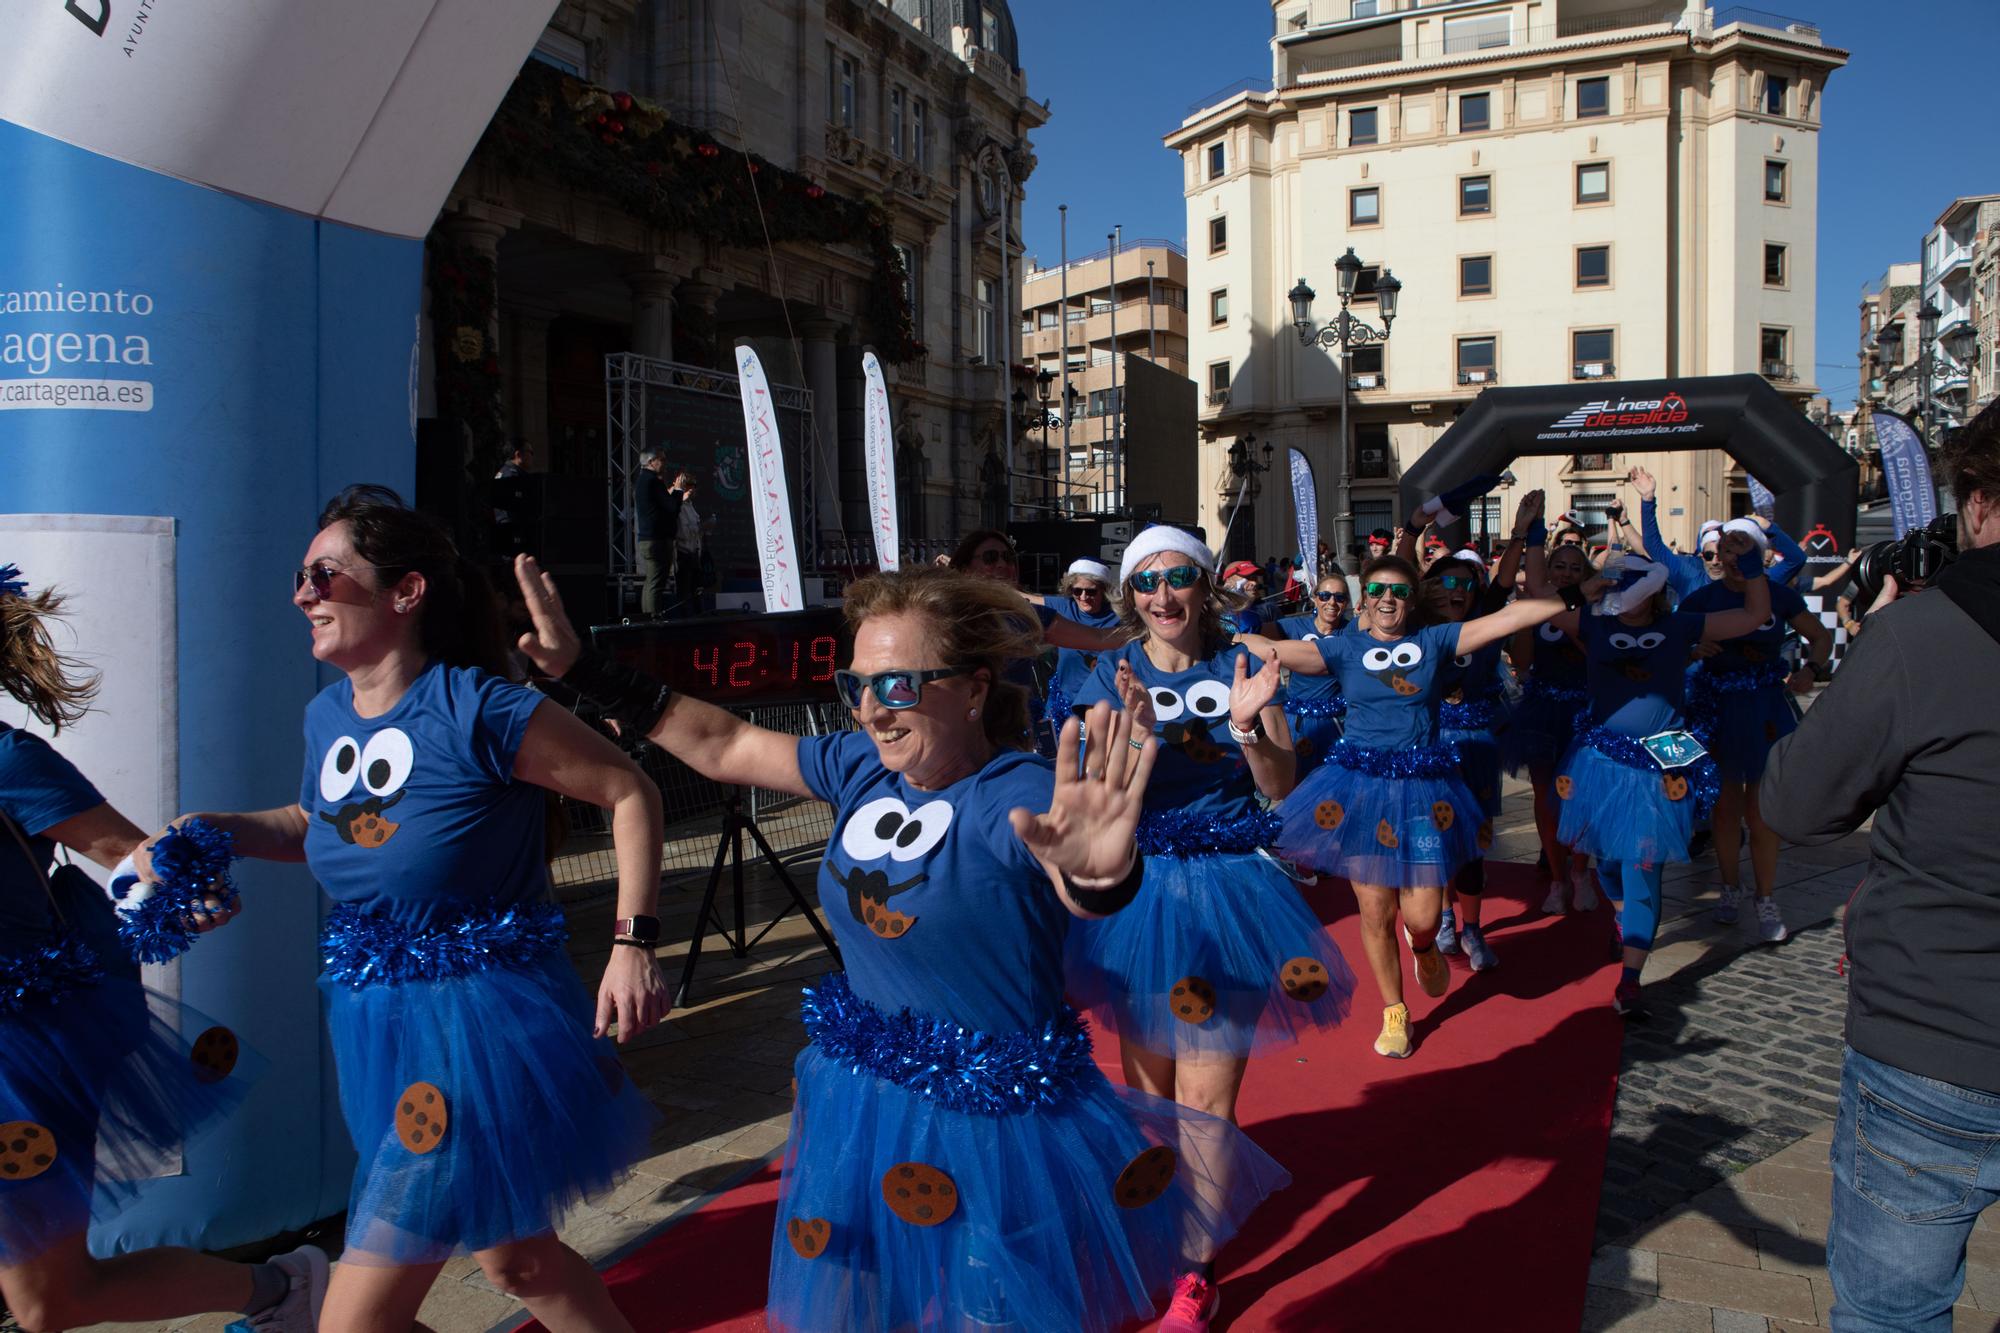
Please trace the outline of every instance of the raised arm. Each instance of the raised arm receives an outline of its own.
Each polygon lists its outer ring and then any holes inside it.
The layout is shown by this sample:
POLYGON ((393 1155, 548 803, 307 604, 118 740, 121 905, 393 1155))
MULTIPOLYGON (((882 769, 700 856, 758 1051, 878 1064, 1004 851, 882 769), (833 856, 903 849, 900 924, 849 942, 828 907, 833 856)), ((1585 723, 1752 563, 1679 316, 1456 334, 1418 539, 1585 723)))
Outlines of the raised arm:
POLYGON ((1089 652, 1100 652, 1120 647, 1129 640, 1124 630, 1115 627, 1103 629, 1093 628, 1060 616, 1043 629, 1044 640, 1052 646, 1089 652))
POLYGON ((1540 521, 1544 502, 1544 493, 1537 488, 1524 496, 1516 512, 1510 539, 1500 558, 1492 577, 1492 587, 1511 593, 1514 587, 1516 572, 1520 567, 1530 534, 1540 521))
POLYGON ((1275 661, 1286 670, 1305 675, 1329 675, 1325 659, 1313 642, 1288 639, 1276 640, 1257 633, 1236 636, 1236 641, 1265 662, 1275 661))
POLYGON ((1704 617, 1703 642, 1720 642, 1754 632, 1771 616, 1770 582, 1764 575, 1760 552, 1747 539, 1737 534, 1728 534, 1726 539, 1733 545, 1722 553, 1725 559, 1737 559, 1745 580, 1743 608, 1707 613, 1704 617), (1740 551, 1734 545, 1737 541, 1742 544, 1740 551))
MULTIPOLYGON (((734 785, 753 785, 801 796, 811 796, 798 766, 796 737, 758 727, 724 710, 683 694, 673 694, 655 718, 643 703, 635 714, 647 722, 645 737, 711 780, 734 785)), ((564 680, 594 702, 606 702, 606 673, 627 677, 618 685, 650 684, 656 696, 664 687, 594 658, 578 670, 582 647, 564 612, 554 581, 528 555, 517 556, 515 572, 535 628, 520 637, 518 647, 545 675, 564 680)))
POLYGON ((1770 568, 1768 576, 1773 584, 1788 586, 1793 578, 1806 564, 1806 554, 1794 539, 1775 523, 1761 518, 1757 520, 1763 528, 1772 547, 1779 553, 1779 561, 1770 568))
MULTIPOLYGON (((1460 624, 1457 653, 1463 656, 1520 631, 1542 624, 1571 610, 1567 602, 1559 596, 1523 597, 1496 611, 1460 624)), ((1608 584, 1600 575, 1580 584, 1577 590, 1583 601, 1594 600, 1608 584)))
POLYGON ((1815 578, 1810 590, 1816 593, 1838 588, 1850 579, 1859 557, 1859 550, 1851 550, 1841 564, 1815 578))

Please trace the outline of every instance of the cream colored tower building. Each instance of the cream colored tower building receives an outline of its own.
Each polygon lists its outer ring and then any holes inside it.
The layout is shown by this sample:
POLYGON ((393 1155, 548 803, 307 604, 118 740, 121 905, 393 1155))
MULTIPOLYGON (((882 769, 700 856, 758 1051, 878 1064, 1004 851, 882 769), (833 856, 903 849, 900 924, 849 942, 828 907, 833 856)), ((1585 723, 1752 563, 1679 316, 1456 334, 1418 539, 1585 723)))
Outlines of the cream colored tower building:
MULTIPOLYGON (((1313 314, 1322 324, 1338 312, 1334 262, 1351 246, 1366 266, 1354 312, 1378 323, 1368 288, 1384 267, 1402 281, 1400 308, 1388 343, 1357 354, 1348 368, 1355 531, 1395 523, 1397 478, 1485 387, 1760 372, 1803 405, 1814 394, 1817 141, 1825 82, 1846 60, 1810 24, 1659 0, 1276 0, 1271 91, 1237 91, 1196 109, 1165 142, 1182 156, 1188 210, 1191 374, 1203 385, 1204 520, 1216 541, 1235 489, 1227 449, 1242 434, 1306 451, 1319 478, 1322 532, 1331 536, 1343 377, 1333 355, 1298 343, 1286 294, 1301 276, 1319 295, 1313 314)), ((1482 519, 1503 533, 1524 490, 1546 488, 1551 506, 1597 516, 1637 462, 1659 476, 1662 527, 1685 550, 1701 518, 1730 512, 1743 478, 1721 454, 1613 455, 1523 460, 1482 519)), ((1230 548, 1263 556, 1292 549, 1289 488, 1262 485, 1237 521, 1230 548)))

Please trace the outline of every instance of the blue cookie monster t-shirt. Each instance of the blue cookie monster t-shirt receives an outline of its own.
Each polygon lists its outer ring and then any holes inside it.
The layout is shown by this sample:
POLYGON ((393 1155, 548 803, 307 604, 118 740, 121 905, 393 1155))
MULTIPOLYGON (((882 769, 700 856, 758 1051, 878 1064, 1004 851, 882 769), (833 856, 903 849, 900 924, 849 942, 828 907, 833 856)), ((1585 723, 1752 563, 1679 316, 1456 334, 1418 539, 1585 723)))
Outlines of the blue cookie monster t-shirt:
POLYGON ((1564 688, 1583 688, 1587 680, 1587 657, 1578 639, 1548 621, 1534 627, 1530 674, 1531 681, 1564 688))
POLYGON ((1409 636, 1385 641, 1363 631, 1322 638, 1315 643, 1348 704, 1344 739, 1361 747, 1395 749, 1435 745, 1438 741, 1438 710, 1446 680, 1455 678, 1459 623, 1428 626, 1409 636))
MULTIPOLYGON (((1340 698, 1340 685, 1334 675, 1315 675, 1293 672, 1288 674, 1286 686, 1287 701, 1291 704, 1331 701, 1340 698)), ((1287 639, 1312 642, 1328 636, 1318 629, 1315 617, 1308 614, 1281 618, 1277 623, 1287 639)), ((1339 635, 1354 631, 1353 622, 1349 621, 1330 635, 1339 635)))
POLYGON ((1579 635, 1587 653, 1591 717, 1600 725, 1625 735, 1642 736, 1683 728, 1687 662, 1691 649, 1703 639, 1704 617, 1677 611, 1657 618, 1646 626, 1638 627, 1587 611, 1579 615, 1579 635))
POLYGON ((42 877, 55 863, 55 843, 42 835, 51 828, 104 803, 104 798, 74 765, 39 736, 0 723, 0 809, 27 835, 34 865, 11 836, 0 832, 0 957, 28 953, 48 942, 55 931, 55 919, 42 877))
POLYGON ((1495 641, 1469 654, 1460 654, 1454 658, 1449 669, 1441 673, 1440 681, 1447 702, 1471 702, 1485 699, 1502 693, 1501 662, 1504 641, 1495 641))
POLYGON ((340 680, 310 701, 305 714, 306 752, 299 805, 307 816, 306 858, 313 875, 330 897, 421 927, 472 906, 506 906, 548 898, 543 789, 514 778, 514 761, 532 716, 548 700, 534 691, 471 668, 453 668, 434 662, 425 669, 391 710, 367 719, 354 712, 352 683, 340 680))
MULTIPOLYGON (((1721 674, 1769 669, 1782 662, 1782 651, 1791 620, 1807 609, 1804 596, 1792 588, 1773 583, 1770 587, 1771 613, 1760 627, 1749 634, 1718 642, 1721 651, 1697 665, 1702 672, 1721 674)), ((1700 614, 1741 609, 1745 604, 1745 595, 1717 579, 1690 594, 1678 606, 1682 613, 1700 614)))
POLYGON ((1007 814, 1016 806, 1046 812, 1055 782, 1050 762, 1024 752, 1002 752, 980 770, 939 791, 920 790, 882 765, 874 742, 861 732, 800 738, 796 757, 807 788, 834 807, 833 831, 819 870, 820 904, 838 944, 855 995, 891 1013, 905 1008, 995 1034, 1031 1029, 1062 1012, 1062 948, 1069 916, 1045 870, 1014 834, 1007 814))
MULTIPOLYGON (((1258 813, 1256 784, 1240 747, 1229 735, 1229 696, 1234 683, 1236 660, 1244 658, 1251 673, 1263 664, 1242 646, 1229 646, 1184 672, 1166 672, 1152 663, 1141 640, 1104 654, 1075 701, 1084 707, 1103 699, 1122 709, 1116 685, 1117 665, 1127 661, 1151 697, 1159 749, 1143 802, 1146 813, 1171 810, 1214 819, 1236 820, 1258 813)), ((1271 704, 1282 709, 1287 697, 1281 688, 1271 704)))
POLYGON ((1046 610, 1056 615, 1091 628, 1114 628, 1119 622, 1118 613, 1107 606, 1106 610, 1095 614, 1082 611, 1075 599, 1067 595, 1044 597, 1042 604, 1046 610))

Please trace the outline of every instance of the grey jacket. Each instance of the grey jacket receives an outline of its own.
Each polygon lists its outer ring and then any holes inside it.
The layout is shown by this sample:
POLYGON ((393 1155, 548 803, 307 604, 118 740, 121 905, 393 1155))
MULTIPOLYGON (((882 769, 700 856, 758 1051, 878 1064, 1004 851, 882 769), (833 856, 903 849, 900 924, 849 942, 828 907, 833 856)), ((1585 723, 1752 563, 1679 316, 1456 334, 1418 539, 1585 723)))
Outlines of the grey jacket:
POLYGON ((1846 929, 1850 989, 1846 1039, 1857 1051, 1895 1067, 1954 1084, 2000 1094, 2000 643, 1952 597, 1937 588, 1901 599, 1870 617, 1831 685, 1807 712, 1798 730, 1775 746, 1759 789, 1763 817, 1781 836, 1802 843, 1827 842, 1854 830, 1873 813, 1869 870, 1849 902, 1846 929))

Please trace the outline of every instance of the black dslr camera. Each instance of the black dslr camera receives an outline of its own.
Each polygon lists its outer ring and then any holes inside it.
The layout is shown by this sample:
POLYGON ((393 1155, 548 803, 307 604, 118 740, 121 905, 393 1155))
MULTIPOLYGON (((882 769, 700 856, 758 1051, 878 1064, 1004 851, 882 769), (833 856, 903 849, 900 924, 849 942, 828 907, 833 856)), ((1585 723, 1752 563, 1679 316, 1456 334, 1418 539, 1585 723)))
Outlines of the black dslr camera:
POLYGON ((1956 513, 1944 513, 1922 528, 1910 531, 1904 537, 1876 543, 1863 550, 1852 574, 1858 589, 1855 605, 1862 610, 1873 604, 1887 576, 1894 575, 1901 592, 1908 593, 1928 586, 1942 569, 1958 556, 1958 519, 1956 513))

